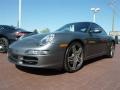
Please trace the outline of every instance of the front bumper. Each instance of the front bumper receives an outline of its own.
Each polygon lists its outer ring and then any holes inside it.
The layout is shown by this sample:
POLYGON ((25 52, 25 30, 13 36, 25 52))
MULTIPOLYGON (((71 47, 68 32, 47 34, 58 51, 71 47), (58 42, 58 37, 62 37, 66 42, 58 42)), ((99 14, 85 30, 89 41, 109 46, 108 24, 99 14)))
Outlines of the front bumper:
MULTIPOLYGON (((13 63, 17 65, 28 67, 32 67, 43 68, 61 68, 63 67, 63 63, 64 57, 65 49, 61 48, 58 48, 58 47, 54 45, 55 46, 50 47, 48 51, 49 51, 48 54, 44 55, 28 55, 22 52, 17 53, 11 52, 9 49, 8 54, 8 60, 13 63)), ((22 50, 22 47, 21 50, 23 51, 25 50, 22 50)))

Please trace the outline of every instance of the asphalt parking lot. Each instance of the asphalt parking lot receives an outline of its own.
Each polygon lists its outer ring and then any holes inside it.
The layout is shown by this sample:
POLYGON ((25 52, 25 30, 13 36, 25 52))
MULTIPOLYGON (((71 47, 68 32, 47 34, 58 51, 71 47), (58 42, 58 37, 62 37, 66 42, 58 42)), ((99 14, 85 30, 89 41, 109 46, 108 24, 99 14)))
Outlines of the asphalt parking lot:
POLYGON ((114 58, 110 59, 110 58, 101 57, 97 58, 87 61, 82 69, 77 72, 73 73, 69 73, 53 70, 27 68, 24 68, 16 66, 13 64, 8 62, 6 54, 0 54, 0 90, 120 90, 120 45, 117 45, 114 58))

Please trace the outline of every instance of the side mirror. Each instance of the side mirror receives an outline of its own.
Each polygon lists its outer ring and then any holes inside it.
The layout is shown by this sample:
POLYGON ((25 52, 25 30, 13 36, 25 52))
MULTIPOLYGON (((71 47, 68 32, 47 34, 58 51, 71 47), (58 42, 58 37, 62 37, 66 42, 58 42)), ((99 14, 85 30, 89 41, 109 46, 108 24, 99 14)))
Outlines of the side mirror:
POLYGON ((102 31, 98 29, 94 29, 96 30, 90 30, 90 33, 101 33, 102 31))

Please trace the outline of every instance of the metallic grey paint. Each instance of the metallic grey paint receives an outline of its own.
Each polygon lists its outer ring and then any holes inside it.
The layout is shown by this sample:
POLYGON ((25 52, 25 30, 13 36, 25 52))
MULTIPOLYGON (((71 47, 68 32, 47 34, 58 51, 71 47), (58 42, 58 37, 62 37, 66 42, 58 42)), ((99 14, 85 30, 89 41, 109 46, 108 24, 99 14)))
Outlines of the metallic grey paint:
MULTIPOLYGON (((75 41, 79 41, 82 45, 84 49, 84 60, 85 60, 96 57, 103 55, 107 55, 107 54, 109 51, 110 47, 110 43, 114 41, 112 37, 106 35, 100 36, 96 34, 89 33, 89 29, 88 28, 87 32, 82 32, 62 31, 58 31, 51 34, 54 34, 55 36, 52 42, 53 43, 51 43, 44 45, 40 45, 40 41, 47 35, 50 35, 48 34, 39 34, 30 36, 16 42, 11 45, 10 45, 8 53, 8 57, 9 61, 17 65, 31 67, 49 68, 61 68, 63 67, 63 63, 65 54, 67 47, 69 47, 70 44, 75 41), (33 55, 29 55, 25 52, 28 50, 39 50, 41 54, 42 53, 46 53, 45 54, 33 55), (67 46, 63 48, 59 46, 62 44, 66 44, 67 46), (28 58, 33 57, 30 59, 28 58), (36 60, 33 59, 35 58, 36 60), (25 56, 25 60, 24 58, 25 56), (27 60, 26 58, 27 56, 27 60)), ((86 23, 91 25, 95 23, 88 22, 82 22, 86 24, 86 23)), ((76 23, 74 24, 79 24, 80 23, 76 23)), ((75 23, 71 23, 73 24, 75 23)))

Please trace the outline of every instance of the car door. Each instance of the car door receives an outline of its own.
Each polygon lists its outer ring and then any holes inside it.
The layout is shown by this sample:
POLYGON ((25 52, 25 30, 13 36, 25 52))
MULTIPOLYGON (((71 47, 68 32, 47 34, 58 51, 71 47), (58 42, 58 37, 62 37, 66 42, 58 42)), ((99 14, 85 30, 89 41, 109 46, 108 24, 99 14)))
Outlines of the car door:
POLYGON ((102 44, 101 43, 103 39, 100 34, 102 31, 101 29, 97 24, 93 23, 90 25, 90 29, 88 31, 87 43, 86 56, 88 58, 97 57, 95 56, 100 56, 101 53, 102 55, 102 50, 106 48, 102 46, 104 45, 102 44))
POLYGON ((96 26, 98 27, 100 31, 101 32, 97 33, 96 34, 100 41, 98 42, 100 42, 99 47, 99 51, 101 54, 105 54, 107 51, 107 45, 109 42, 109 38, 107 34, 103 28, 98 25, 96 26))

